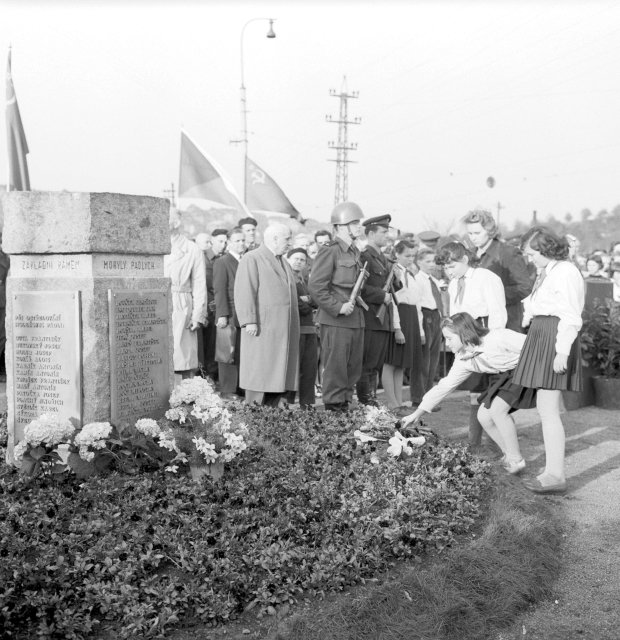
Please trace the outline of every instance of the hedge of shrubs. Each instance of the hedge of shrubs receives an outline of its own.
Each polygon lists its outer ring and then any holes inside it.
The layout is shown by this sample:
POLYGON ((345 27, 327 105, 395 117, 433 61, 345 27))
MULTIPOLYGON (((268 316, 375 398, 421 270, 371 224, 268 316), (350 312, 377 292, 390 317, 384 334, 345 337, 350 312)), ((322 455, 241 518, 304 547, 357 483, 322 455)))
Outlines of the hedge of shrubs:
POLYGON ((224 624, 245 609, 273 613, 302 595, 339 591, 383 571, 398 558, 408 558, 451 545, 456 535, 469 531, 479 514, 480 496, 490 482, 487 463, 432 437, 406 457, 376 456, 383 442, 362 443, 352 435, 366 419, 362 410, 348 417, 319 411, 297 412, 240 406, 233 410, 233 419, 248 424, 252 445, 228 465, 223 479, 194 483, 186 476, 157 471, 126 475, 115 472, 82 480, 74 476, 26 478, 4 465, 0 473, 0 627, 4 638, 56 638, 66 640, 99 636, 153 638, 182 623, 224 624))

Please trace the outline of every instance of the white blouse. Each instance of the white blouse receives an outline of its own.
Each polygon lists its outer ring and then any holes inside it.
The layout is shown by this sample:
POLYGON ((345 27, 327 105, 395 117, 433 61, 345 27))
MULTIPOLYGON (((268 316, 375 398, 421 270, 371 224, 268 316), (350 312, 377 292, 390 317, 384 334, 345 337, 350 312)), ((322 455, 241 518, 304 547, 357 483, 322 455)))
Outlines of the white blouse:
POLYGON ((566 355, 570 353, 571 346, 582 326, 582 316, 585 300, 585 287, 584 280, 578 268, 570 262, 565 260, 557 261, 552 259, 545 268, 545 277, 541 284, 537 281, 531 294, 523 300, 524 316, 523 325, 527 326, 534 316, 555 316, 559 318, 555 347, 557 353, 566 355))
POLYGON ((512 370, 517 365, 526 335, 505 328, 491 329, 488 334, 481 338, 481 344, 475 347, 469 346, 465 351, 455 354, 455 360, 448 374, 425 394, 419 406, 422 410, 429 412, 473 373, 499 373, 512 370))
POLYGON ((469 268, 464 275, 465 281, 465 287, 462 300, 457 302, 458 278, 453 279, 449 282, 448 289, 450 309, 450 315, 460 312, 467 312, 474 318, 488 316, 488 328, 493 329, 506 327, 507 316, 504 287, 500 277, 486 268, 469 268))

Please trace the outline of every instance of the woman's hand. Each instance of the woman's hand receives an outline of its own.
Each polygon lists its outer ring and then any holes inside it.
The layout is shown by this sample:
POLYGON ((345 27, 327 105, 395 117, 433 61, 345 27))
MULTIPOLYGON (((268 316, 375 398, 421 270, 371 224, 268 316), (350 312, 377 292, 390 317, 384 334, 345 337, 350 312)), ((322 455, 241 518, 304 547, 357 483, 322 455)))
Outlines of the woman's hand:
POLYGON ((418 408, 412 413, 405 417, 401 419, 401 424, 403 427, 408 425, 417 423, 423 413, 425 413, 422 409, 418 408))
POLYGON ((405 337, 402 331, 400 330, 396 330, 395 333, 395 342, 398 344, 404 344, 405 342, 405 337))
POLYGON ((564 354, 557 353, 554 359, 553 366, 554 372, 558 374, 562 374, 566 373, 567 367, 568 356, 564 354))

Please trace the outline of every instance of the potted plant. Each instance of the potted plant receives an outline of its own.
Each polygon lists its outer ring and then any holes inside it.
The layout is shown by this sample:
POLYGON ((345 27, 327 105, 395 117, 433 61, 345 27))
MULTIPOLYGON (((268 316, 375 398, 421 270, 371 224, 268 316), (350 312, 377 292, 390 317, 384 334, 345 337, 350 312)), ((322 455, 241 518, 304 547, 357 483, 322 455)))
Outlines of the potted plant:
POLYGON ((582 354, 587 364, 593 373, 595 404, 600 407, 608 409, 620 409, 620 303, 607 299, 604 303, 600 303, 584 313, 584 320, 581 334, 582 354))
POLYGON ((183 380, 173 391, 170 398, 170 408, 165 415, 170 429, 163 430, 162 434, 176 451, 187 459, 193 479, 199 482, 204 475, 210 475, 216 479, 222 476, 224 469, 224 463, 233 459, 247 447, 245 438, 249 434, 246 425, 242 423, 234 423, 233 418, 209 382, 200 377, 183 380))

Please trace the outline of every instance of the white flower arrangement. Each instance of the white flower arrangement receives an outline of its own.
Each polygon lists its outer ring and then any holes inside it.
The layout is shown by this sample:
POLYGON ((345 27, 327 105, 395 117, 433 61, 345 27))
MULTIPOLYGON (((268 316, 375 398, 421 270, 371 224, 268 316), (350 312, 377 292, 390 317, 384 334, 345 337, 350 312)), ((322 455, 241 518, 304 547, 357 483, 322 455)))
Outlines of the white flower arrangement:
POLYGON ((68 442, 75 431, 75 428, 69 420, 60 418, 53 414, 42 414, 39 418, 32 421, 25 427, 24 436, 24 441, 34 447, 43 445, 52 447, 61 443, 68 442))
POLYGON ((112 425, 108 422, 94 422, 86 425, 74 436, 74 444, 79 447, 79 455, 83 460, 92 461, 95 456, 95 452, 89 449, 99 450, 106 447, 107 440, 112 432, 112 425))
POLYGON ((227 462, 233 459, 248 447, 245 438, 248 432, 247 426, 243 423, 233 426, 231 415, 209 381, 199 377, 185 379, 174 388, 170 397, 170 408, 164 416, 170 421, 178 423, 179 428, 160 432, 158 436, 160 446, 177 452, 177 457, 172 462, 180 460, 179 456, 185 456, 185 460, 198 457, 202 463, 211 464, 218 461, 227 462))
POLYGON ((135 425, 137 431, 149 437, 154 438, 159 437, 161 433, 160 425, 154 419, 146 418, 142 418, 137 421, 135 425))
MULTIPOLYGON (((387 442, 389 446, 385 450, 385 455, 398 458, 404 455, 409 456, 413 454, 413 448, 426 444, 426 438, 421 435, 406 437, 396 429, 394 416, 384 407, 367 407, 365 423, 354 432, 353 436, 360 445, 371 445, 372 443, 387 442)), ((371 453, 370 460, 371 464, 380 464, 380 454, 376 450, 371 453)))

